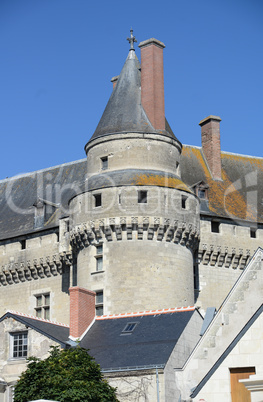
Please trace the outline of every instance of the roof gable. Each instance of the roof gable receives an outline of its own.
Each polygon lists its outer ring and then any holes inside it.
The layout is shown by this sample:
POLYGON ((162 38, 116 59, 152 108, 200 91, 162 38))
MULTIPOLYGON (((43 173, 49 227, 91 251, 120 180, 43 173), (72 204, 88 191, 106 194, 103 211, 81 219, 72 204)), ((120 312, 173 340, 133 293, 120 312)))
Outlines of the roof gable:
POLYGON ((49 338, 58 343, 64 348, 68 339, 69 333, 69 327, 66 325, 61 323, 57 323, 42 319, 39 319, 35 317, 20 313, 8 311, 0 318, 0 322, 7 318, 12 318, 17 321, 49 338))

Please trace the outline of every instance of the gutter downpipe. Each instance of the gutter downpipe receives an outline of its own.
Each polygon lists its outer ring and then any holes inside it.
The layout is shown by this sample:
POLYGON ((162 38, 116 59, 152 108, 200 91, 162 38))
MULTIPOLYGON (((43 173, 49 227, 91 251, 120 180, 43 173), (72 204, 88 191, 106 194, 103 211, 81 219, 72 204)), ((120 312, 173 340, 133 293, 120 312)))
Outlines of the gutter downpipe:
POLYGON ((159 378, 158 373, 158 369, 156 366, 156 378, 157 392, 157 402, 160 402, 159 395, 159 378))

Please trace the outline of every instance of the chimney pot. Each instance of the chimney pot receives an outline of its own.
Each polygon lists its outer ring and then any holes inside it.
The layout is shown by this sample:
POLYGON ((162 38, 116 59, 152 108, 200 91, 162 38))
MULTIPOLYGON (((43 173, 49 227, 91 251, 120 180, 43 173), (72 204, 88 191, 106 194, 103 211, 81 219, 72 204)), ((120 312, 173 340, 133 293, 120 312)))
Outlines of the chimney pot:
POLYGON ((112 77, 111 81, 113 84, 113 89, 114 89, 117 83, 119 76, 120 75, 112 77))
POLYGON ((221 117, 211 115, 200 121, 199 125, 201 126, 202 148, 210 170, 212 175, 214 179, 220 180, 222 179, 221 172, 221 156, 220 133, 220 125, 221 117))

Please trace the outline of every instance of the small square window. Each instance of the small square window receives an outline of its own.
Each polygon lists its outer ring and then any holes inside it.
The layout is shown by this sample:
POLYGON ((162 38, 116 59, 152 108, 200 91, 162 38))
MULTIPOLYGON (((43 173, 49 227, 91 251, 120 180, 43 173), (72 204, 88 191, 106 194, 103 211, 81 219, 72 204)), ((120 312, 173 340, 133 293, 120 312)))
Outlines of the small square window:
POLYGON ((16 333, 10 334, 10 354, 12 358, 25 358, 27 357, 28 345, 28 336, 27 332, 23 332, 19 333, 16 333))
POLYGON ((95 310, 96 312, 96 316, 102 316, 103 314, 103 306, 96 306, 95 310))
POLYGON ((103 245, 101 244, 97 246, 96 247, 96 251, 97 255, 101 255, 103 252, 103 245))
POLYGON ((141 190, 139 191, 138 192, 138 203, 147 203, 147 191, 141 190))
POLYGON ((104 170, 108 169, 108 157, 106 156, 101 158, 102 170, 104 170))
POLYGON ((187 197, 183 195, 182 194, 181 201, 181 207, 182 209, 186 209, 186 207, 187 197))
POLYGON ((211 231, 214 233, 219 233, 220 231, 220 224, 219 222, 211 221, 211 231))
POLYGON ((95 207, 100 207, 102 204, 102 198, 101 194, 94 194, 95 207))

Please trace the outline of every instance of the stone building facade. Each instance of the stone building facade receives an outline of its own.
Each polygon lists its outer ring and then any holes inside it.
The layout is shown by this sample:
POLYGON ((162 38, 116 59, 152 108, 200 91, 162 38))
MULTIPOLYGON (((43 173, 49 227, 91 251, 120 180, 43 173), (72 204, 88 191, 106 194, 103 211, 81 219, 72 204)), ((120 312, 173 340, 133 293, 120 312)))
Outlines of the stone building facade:
MULTIPOLYGON (((42 319, 71 324, 79 317, 79 308, 92 310, 91 317, 83 319, 79 328, 87 328, 91 323, 95 312, 97 316, 120 314, 136 311, 154 310, 196 305, 202 313, 210 306, 219 307, 251 259, 258 247, 262 246, 263 232, 263 159, 222 152, 220 145, 220 117, 211 115, 200 121, 202 147, 183 145, 174 134, 165 117, 164 102, 163 57, 164 44, 156 39, 150 39, 139 44, 141 51, 141 64, 135 54, 133 34, 131 35, 129 53, 120 75, 113 79, 113 91, 97 128, 85 147, 85 159, 0 181, 0 312, 2 316, 10 309, 42 319), (82 288, 87 301, 71 301, 74 289, 82 288)), ((78 337, 82 331, 71 332, 72 337, 78 337)))

